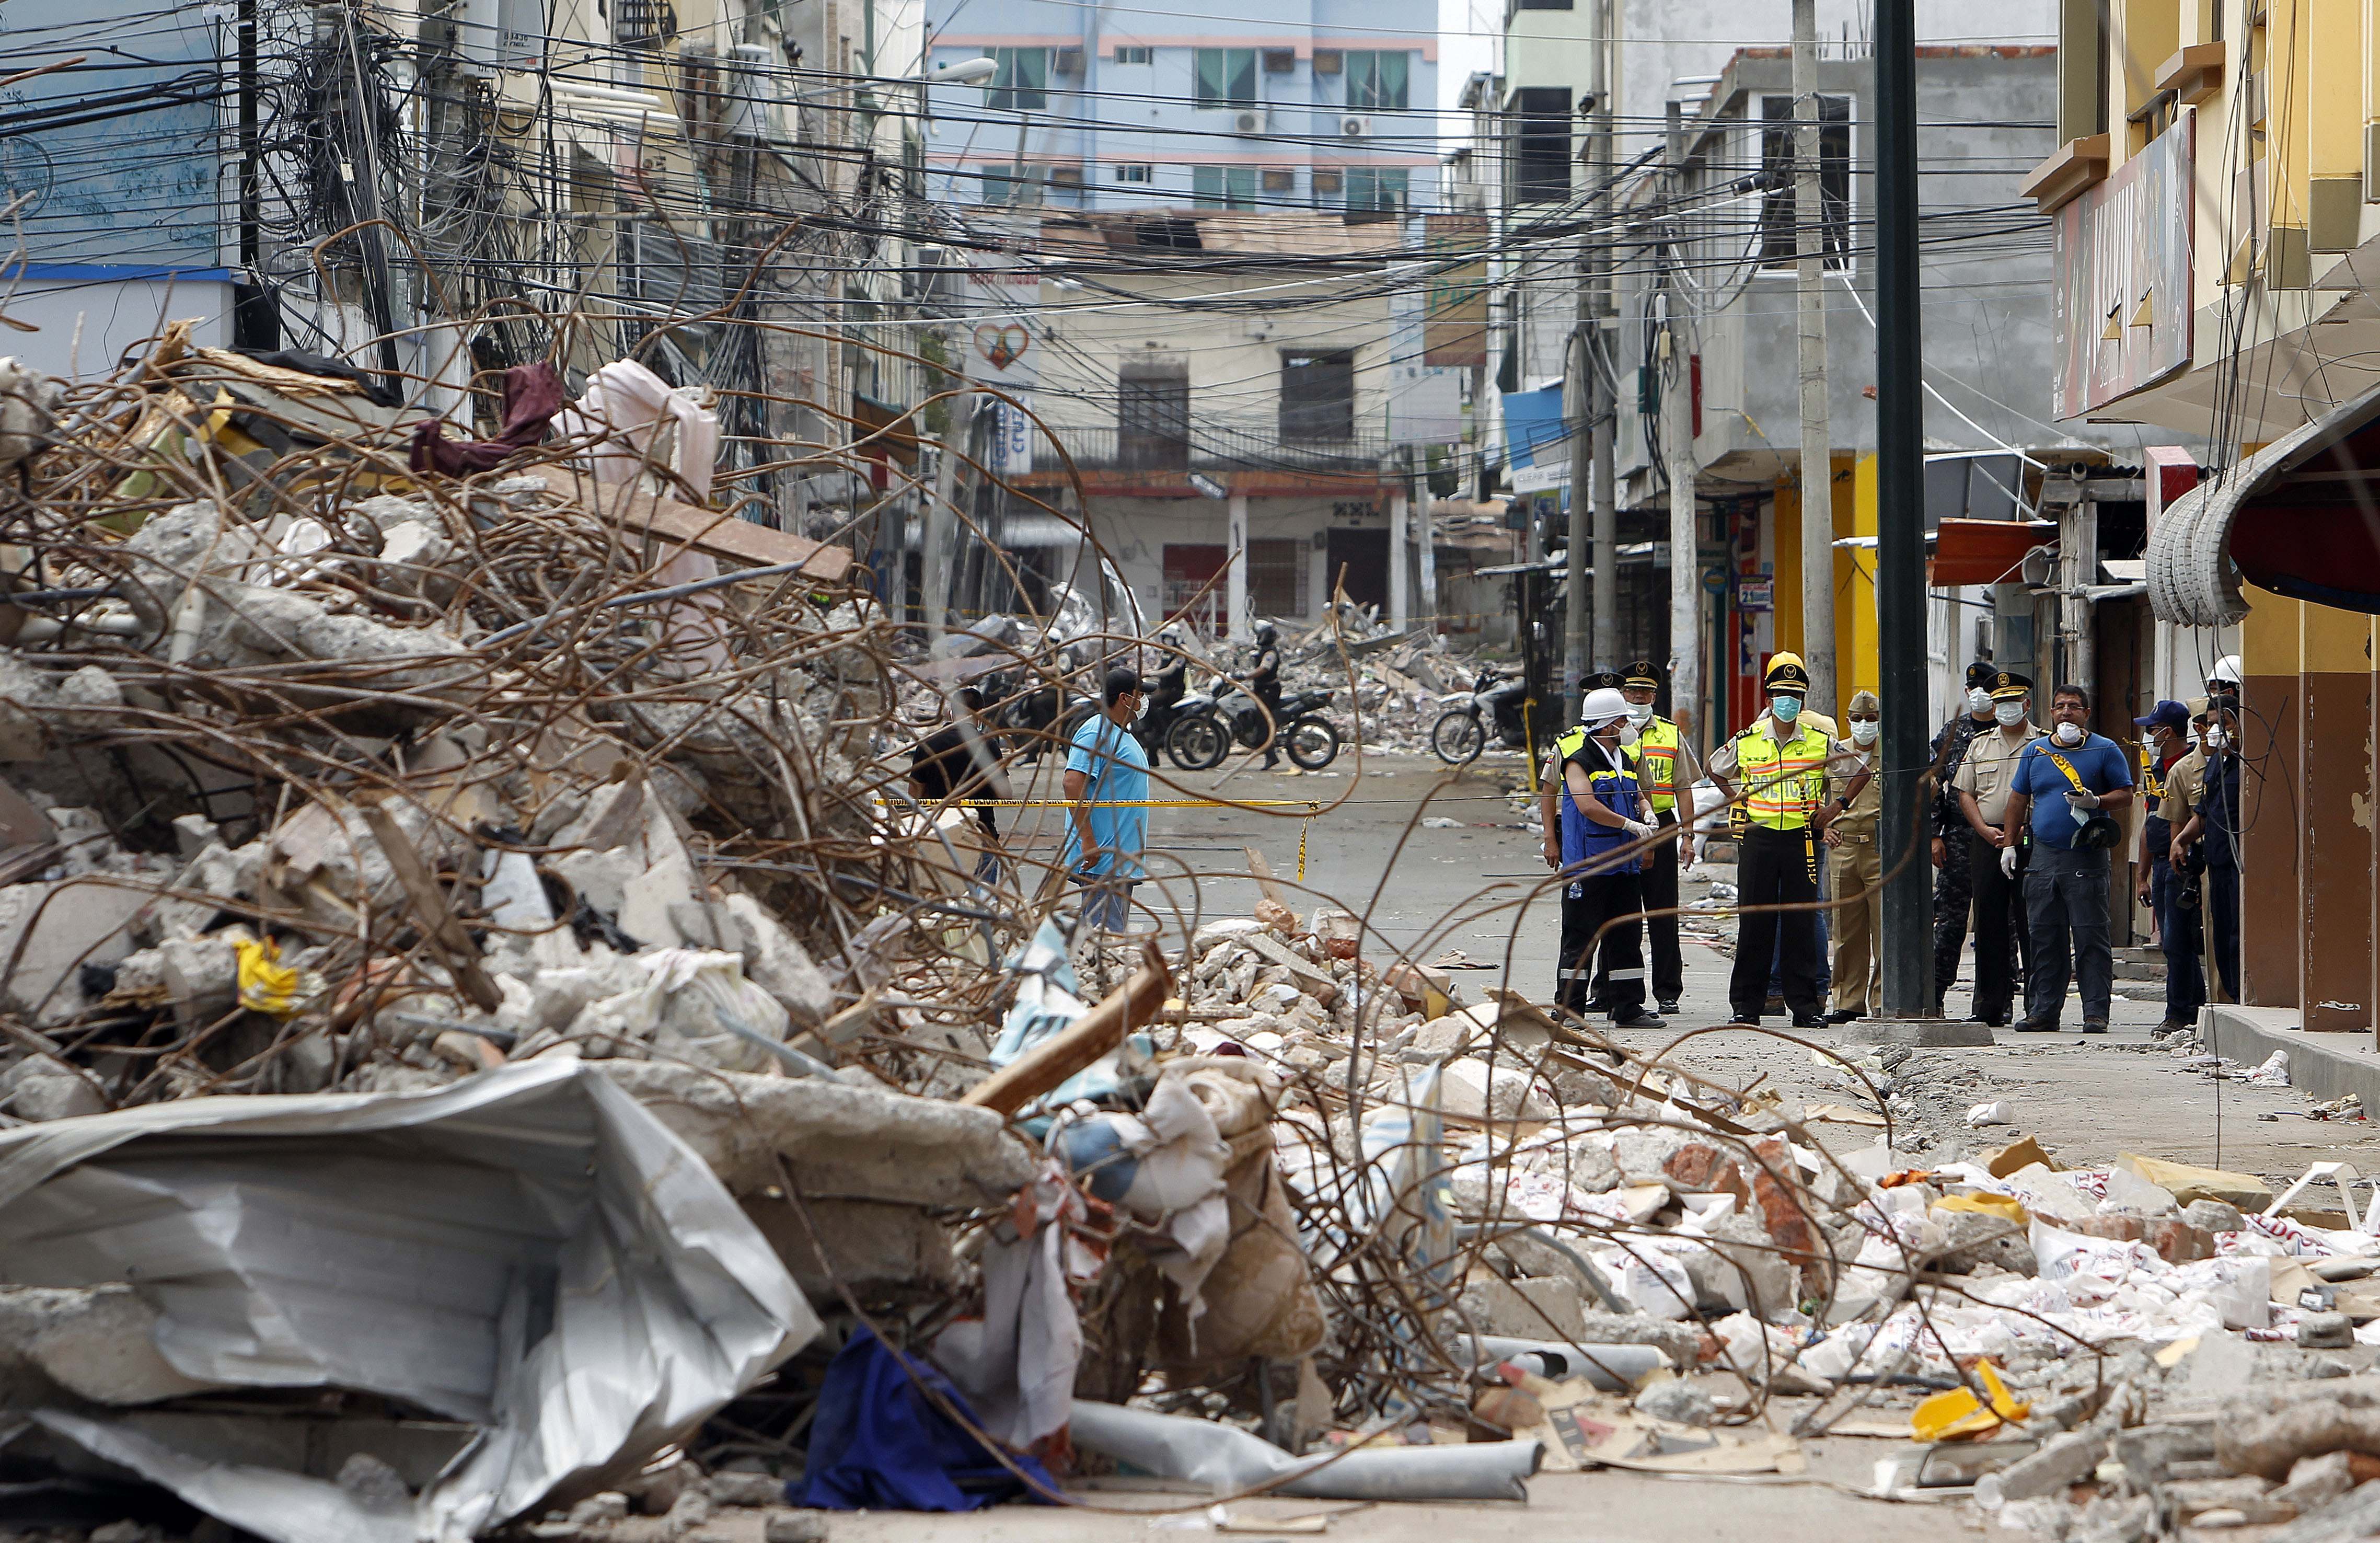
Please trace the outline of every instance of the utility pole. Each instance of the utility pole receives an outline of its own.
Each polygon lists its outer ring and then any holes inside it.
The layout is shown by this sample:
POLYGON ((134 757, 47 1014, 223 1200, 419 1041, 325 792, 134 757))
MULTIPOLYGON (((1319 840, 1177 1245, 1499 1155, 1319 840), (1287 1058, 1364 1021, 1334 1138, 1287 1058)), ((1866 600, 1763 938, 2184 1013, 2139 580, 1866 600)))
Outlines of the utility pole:
POLYGON ((1568 705, 1563 723, 1574 722, 1583 711, 1584 693, 1581 683, 1591 666, 1589 607, 1589 552, 1592 531, 1586 466, 1596 418, 1587 358, 1592 314, 1592 289, 1589 253, 1599 234, 1592 224, 1580 239, 1573 280, 1575 286, 1573 323, 1564 351, 1564 410, 1568 474, 1562 486, 1568 502, 1568 534, 1565 545, 1565 617, 1563 667, 1552 692, 1557 702, 1568 705))
MULTIPOLYGON (((1693 428, 1691 328, 1681 326, 1687 293, 1672 273, 1661 276, 1664 324, 1659 342, 1665 353, 1662 431, 1666 472, 1670 487, 1671 564, 1671 718, 1680 725, 1682 737, 1691 744, 1701 701, 1696 479, 1693 428)), ((1683 188, 1684 142, 1682 103, 1672 100, 1666 104, 1670 197, 1674 200, 1683 188)), ((1658 246, 1675 264, 1684 258, 1674 237, 1658 246)))
POLYGON ((1880 833, 1885 881, 1881 960, 1885 1017, 1916 1019, 1931 1014, 1930 871, 1917 829, 1928 755, 1922 441, 1921 273, 1919 256, 1914 0, 1876 0, 1874 38, 1876 106, 1876 311, 1878 466, 1878 541, 1876 571, 1884 778, 1880 833))
POLYGON ((1609 669, 1619 666, 1617 633, 1617 530, 1614 431, 1616 409, 1612 386, 1609 334, 1614 313, 1611 257, 1614 223, 1613 58, 1620 0, 1600 0, 1597 47, 1591 79, 1597 104, 1586 169, 1597 188, 1595 222, 1591 227, 1592 308, 1582 363, 1586 375, 1591 409, 1590 440, 1593 518, 1593 646, 1595 662, 1609 669))
MULTIPOLYGON (((943 636, 950 584, 951 547, 961 451, 972 449, 976 395, 963 385, 948 400, 949 419, 941 444, 933 495, 925 511, 921 540, 920 607, 930 650, 943 636)), ((905 553, 895 553, 896 565, 905 563, 905 553)))
POLYGON ((1840 715, 1836 655, 1832 480, 1826 322, 1824 308, 1825 216, 1821 170, 1822 135, 1815 55, 1815 0, 1792 0, 1791 87, 1794 98, 1794 204, 1797 237, 1797 299, 1799 373, 1803 655, 1811 678, 1810 697, 1815 706, 1830 715, 1840 715))

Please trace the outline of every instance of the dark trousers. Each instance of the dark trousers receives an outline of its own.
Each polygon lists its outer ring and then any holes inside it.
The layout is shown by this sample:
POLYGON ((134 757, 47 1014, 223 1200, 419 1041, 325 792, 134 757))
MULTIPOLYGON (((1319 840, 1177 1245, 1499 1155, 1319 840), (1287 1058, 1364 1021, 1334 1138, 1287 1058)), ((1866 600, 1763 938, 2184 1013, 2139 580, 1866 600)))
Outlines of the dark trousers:
POLYGON ((1951 986, 1955 982, 1969 928, 1973 896, 1969 832, 1961 831, 1944 836, 1945 860, 1935 875, 1934 909, 1934 957, 1935 1007, 1938 1014, 1951 986))
MULTIPOLYGON (((1822 1009, 1818 990, 1819 947, 1815 914, 1810 910, 1748 912, 1742 915, 1730 990, 1730 1008, 1736 1022, 1757 1023, 1766 1001, 1772 958, 1779 959, 1783 999, 1797 1018, 1816 1015, 1822 1009)), ((1817 897, 1815 837, 1807 828, 1783 832, 1755 824, 1745 829, 1741 840, 1738 874, 1739 904, 1746 906, 1814 902, 1817 897)))
POLYGON ((1561 1007, 1583 1016, 1588 1012, 1588 985, 1593 980, 1597 1006, 1620 1017, 1633 1016, 1645 1004, 1646 978, 1643 952, 1643 887, 1638 873, 1592 875, 1565 886, 1560 950, 1558 966, 1557 997, 1561 1007), (1597 939, 1597 931, 1615 917, 1629 917, 1613 925, 1597 939))
MULTIPOLYGON (((1812 913, 1816 952, 1816 997, 1822 1003, 1828 999, 1832 984, 1832 935, 1834 921, 1829 910, 1820 909, 1812 913)), ((1783 977, 1783 935, 1780 930, 1772 956, 1768 990, 1769 997, 1780 999, 1784 996, 1783 977)), ((1817 897, 1822 899, 1831 898, 1829 868, 1822 846, 1816 882, 1817 897)))
POLYGON ((2054 1022, 2064 1005, 2070 971, 2078 983, 2084 1019, 2105 1021, 2109 1017, 2112 990, 2112 960, 2109 933, 2110 857, 2107 848, 2056 848, 2036 844, 2031 852, 2023 878, 2030 932, 2028 972, 2029 1015, 2054 1022))
POLYGON ((1989 1022, 2006 1023, 2020 977, 2011 966, 2028 929, 2022 886, 2022 866, 2015 879, 2001 872, 2002 850, 1983 840, 1970 838, 1970 880, 1973 897, 1975 966, 1974 1015, 1989 1022))
MULTIPOLYGON (((1649 938, 1650 978, 1655 1000, 1666 1003, 1678 1002, 1682 994, 1682 964, 1679 918, 1673 912, 1679 902, 1680 871, 1674 830, 1679 821, 1674 812, 1657 813, 1654 821, 1669 834, 1643 857, 1640 875, 1643 907, 1647 911, 1670 909, 1673 915, 1647 917, 1645 924, 1649 938)), ((1608 969, 1600 961, 1593 982, 1595 1002, 1607 1001, 1608 969)))
POLYGON ((2201 916, 2196 906, 2184 910, 2176 902, 2184 881, 2165 860, 2157 860, 2152 868, 2151 894, 2167 974, 2165 1022, 2193 1025, 2206 996, 2201 966, 2201 916))
POLYGON ((2203 903, 2207 906, 2214 936, 2215 971, 2227 999, 2235 1003, 2240 1001, 2240 869, 2236 865, 2209 862, 2202 878, 2203 903))

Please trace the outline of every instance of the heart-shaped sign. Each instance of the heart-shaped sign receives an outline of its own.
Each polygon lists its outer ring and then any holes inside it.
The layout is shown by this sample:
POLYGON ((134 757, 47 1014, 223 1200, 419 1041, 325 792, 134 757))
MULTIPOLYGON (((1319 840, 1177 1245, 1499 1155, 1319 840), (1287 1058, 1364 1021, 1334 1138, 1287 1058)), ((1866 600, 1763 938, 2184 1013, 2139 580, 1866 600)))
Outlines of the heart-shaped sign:
POLYGON ((985 322, 974 331, 976 349, 997 370, 1005 371, 1019 359, 1030 346, 1029 331, 1022 324, 1014 322, 1003 326, 985 322))

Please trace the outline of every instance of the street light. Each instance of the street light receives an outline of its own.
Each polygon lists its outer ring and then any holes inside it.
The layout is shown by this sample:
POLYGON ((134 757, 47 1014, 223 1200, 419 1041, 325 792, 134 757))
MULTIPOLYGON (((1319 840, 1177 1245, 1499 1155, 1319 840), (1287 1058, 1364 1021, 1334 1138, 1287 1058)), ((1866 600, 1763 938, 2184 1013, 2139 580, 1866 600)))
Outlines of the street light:
POLYGON ((998 64, 995 58, 985 56, 936 66, 925 79, 929 85, 962 85, 979 84, 991 79, 998 72, 998 64))

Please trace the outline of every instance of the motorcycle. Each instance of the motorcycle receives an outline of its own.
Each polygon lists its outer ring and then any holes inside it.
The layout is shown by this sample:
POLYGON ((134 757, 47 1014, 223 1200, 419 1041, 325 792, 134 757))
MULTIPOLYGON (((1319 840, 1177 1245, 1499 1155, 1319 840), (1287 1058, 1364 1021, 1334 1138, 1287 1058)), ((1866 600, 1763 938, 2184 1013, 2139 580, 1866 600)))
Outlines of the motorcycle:
POLYGON ((1147 687, 1142 712, 1132 728, 1153 764, 1166 745, 1168 734, 1180 717, 1186 699, 1186 662, 1173 656, 1166 665, 1145 677, 1147 687))
POLYGON ((1020 765, 1034 765, 1044 753, 1054 750, 1062 756, 1081 724, 1099 711, 1099 699, 1062 689, 1028 675, 1036 683, 1017 691, 1006 671, 989 676, 983 685, 992 723, 1020 765))
MULTIPOLYGON (((1249 749, 1265 748, 1268 717, 1263 706, 1244 683, 1232 681, 1220 690, 1184 697, 1164 743, 1168 753, 1184 771, 1208 770, 1224 760, 1233 741, 1249 749)), ((1307 691, 1285 696, 1272 723, 1276 734, 1272 744, 1302 770, 1320 771, 1334 761, 1341 744, 1338 730, 1320 711, 1333 699, 1330 691, 1307 691)))
POLYGON ((1478 671, 1467 700, 1442 714, 1431 731, 1432 748, 1442 761, 1454 766, 1464 766, 1480 756, 1488 743, 1488 724, 1493 724, 1499 745, 1508 748, 1524 748, 1528 739, 1522 710, 1528 688, 1524 677, 1508 677, 1490 665, 1478 671))

